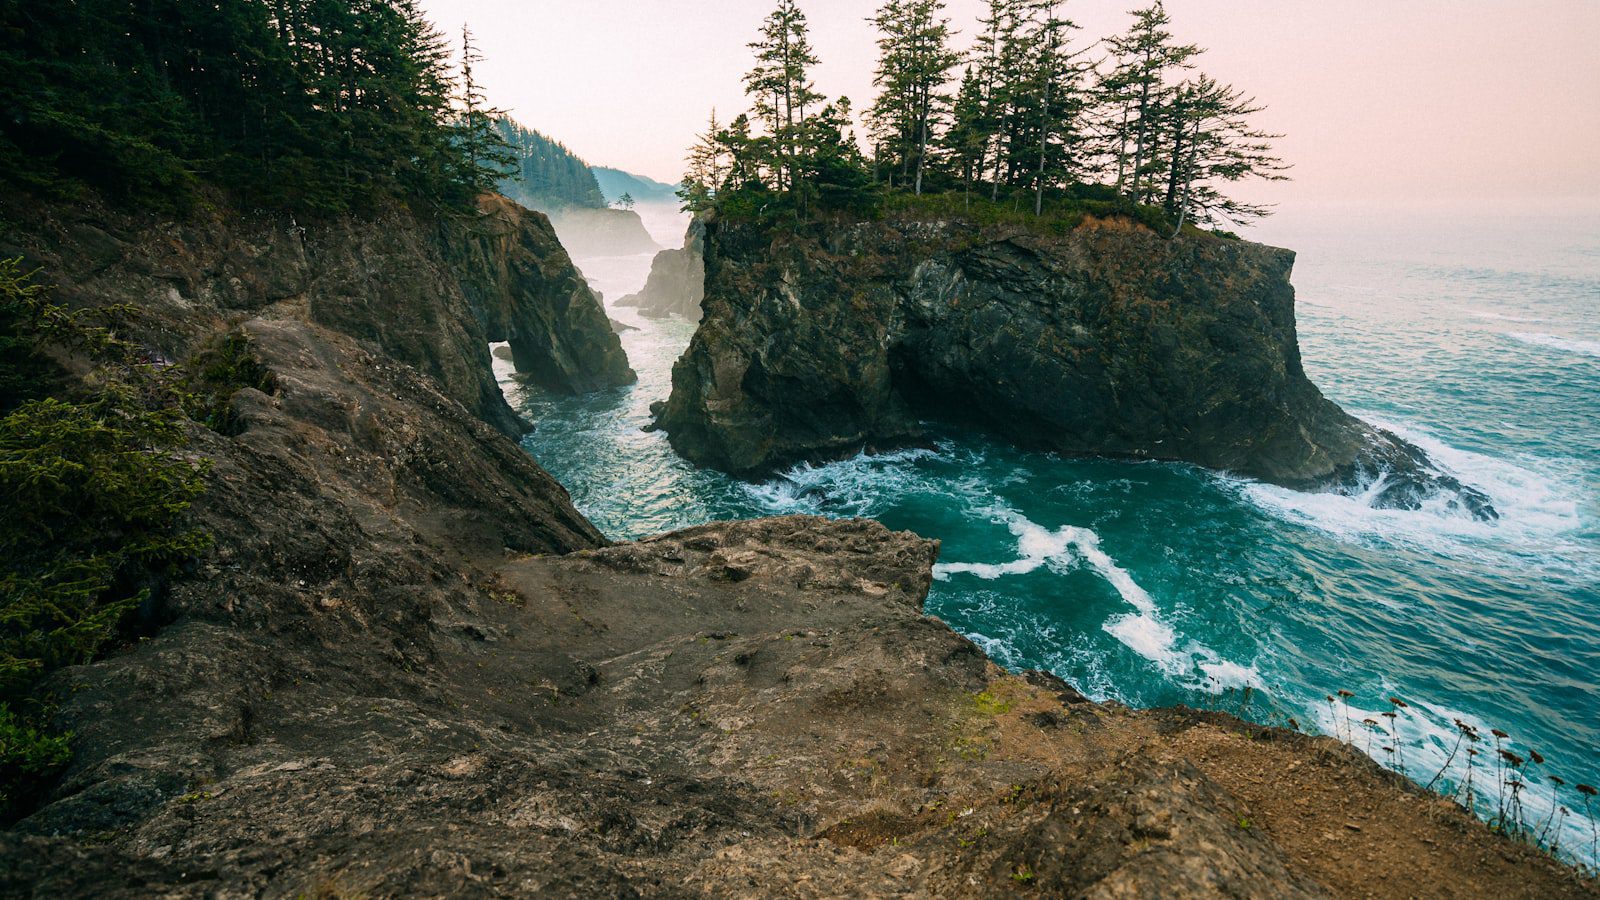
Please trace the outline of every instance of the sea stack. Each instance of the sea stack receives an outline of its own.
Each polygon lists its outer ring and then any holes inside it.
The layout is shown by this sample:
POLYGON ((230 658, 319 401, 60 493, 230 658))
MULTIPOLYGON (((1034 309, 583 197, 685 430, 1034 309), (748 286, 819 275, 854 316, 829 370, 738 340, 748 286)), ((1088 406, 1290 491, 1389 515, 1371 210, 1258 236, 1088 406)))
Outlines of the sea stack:
POLYGON ((769 230, 740 220, 707 222, 705 319, 674 369, 672 394, 657 414, 677 450, 694 462, 738 474, 757 474, 794 463, 923 440, 925 420, 961 420, 1024 446, 1076 454, 1184 461, 1303 490, 1365 487, 1385 478, 1383 503, 1411 507, 1444 489, 1479 516, 1493 515, 1485 499, 1432 469, 1422 451, 1349 415, 1319 391, 1302 369, 1295 325, 1291 251, 1209 234, 1162 235, 1126 219, 1085 217, 1076 227, 1060 231, 916 219, 769 230))

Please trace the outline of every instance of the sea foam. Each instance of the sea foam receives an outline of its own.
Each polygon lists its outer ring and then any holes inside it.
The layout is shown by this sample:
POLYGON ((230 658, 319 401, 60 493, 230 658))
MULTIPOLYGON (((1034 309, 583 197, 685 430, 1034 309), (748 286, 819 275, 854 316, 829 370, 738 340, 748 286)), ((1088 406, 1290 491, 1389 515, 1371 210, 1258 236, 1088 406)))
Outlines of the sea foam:
POLYGON ((1515 316, 1489 311, 1471 311, 1470 315, 1476 318, 1491 320, 1524 323, 1536 323, 1549 321, 1543 318, 1515 316))
POLYGON ((966 574, 987 580, 1033 572, 1044 566, 1061 573, 1084 564, 1109 584, 1132 610, 1112 617, 1102 625, 1103 630, 1139 656, 1156 665, 1170 680, 1188 687, 1212 691, 1261 685, 1256 669, 1220 658, 1213 650, 1192 641, 1180 646, 1179 633, 1162 615, 1155 600, 1130 574, 1102 549, 1099 535, 1087 528, 1067 524, 1051 531, 1006 506, 998 504, 981 511, 1007 527, 1017 539, 1018 559, 999 563, 956 562, 936 564, 933 577, 946 582, 955 574, 966 574))
POLYGON ((1342 540, 1401 544, 1448 556, 1479 558, 1503 564, 1505 553, 1538 559, 1541 564, 1570 569, 1595 567, 1577 539, 1586 526, 1580 510, 1579 492, 1560 478, 1508 460, 1450 446, 1420 428, 1364 416, 1371 424, 1397 435, 1422 449, 1439 470, 1486 495, 1499 515, 1492 521, 1480 520, 1453 503, 1446 492, 1428 499, 1415 511, 1374 506, 1384 483, 1381 477, 1361 493, 1305 492, 1268 484, 1217 476, 1257 507, 1278 518, 1320 530, 1342 540))
POLYGON ((1566 337, 1542 333, 1518 332, 1508 332, 1506 336, 1524 343, 1594 357, 1600 357, 1600 341, 1566 337))

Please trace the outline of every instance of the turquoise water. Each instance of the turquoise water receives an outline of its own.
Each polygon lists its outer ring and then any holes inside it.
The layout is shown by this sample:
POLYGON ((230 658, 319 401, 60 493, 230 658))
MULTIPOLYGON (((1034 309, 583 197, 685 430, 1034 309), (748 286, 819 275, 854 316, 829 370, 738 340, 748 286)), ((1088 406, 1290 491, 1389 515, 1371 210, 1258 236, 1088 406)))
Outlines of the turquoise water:
MULTIPOLYGON (((644 434, 649 403, 667 396, 671 364, 693 332, 686 322, 653 323, 618 309, 612 315, 639 328, 622 338, 641 381, 631 388, 576 399, 507 390, 538 426, 524 446, 570 489, 579 508, 612 538, 626 539, 721 518, 794 513, 870 517, 944 541, 928 611, 965 633, 1006 666, 1049 668, 1093 696, 1145 707, 1185 702, 1347 737, 1379 760, 1427 783, 1443 768, 1458 735, 1453 720, 1510 733, 1504 747, 1546 757, 1521 795, 1525 819, 1544 824, 1558 802, 1579 813, 1564 820, 1561 844, 1578 858, 1590 858, 1591 834, 1580 797, 1543 779, 1554 772, 1571 784, 1600 776, 1600 217, 1392 218, 1368 212, 1285 217, 1259 229, 1256 238, 1296 249, 1301 339, 1307 371, 1329 396, 1364 418, 1393 429, 1425 448, 1441 467, 1491 496, 1502 518, 1485 524, 1438 507, 1408 512, 1368 508, 1359 498, 1297 493, 1176 464, 1082 460, 1014 450, 970 433, 940 433, 935 448, 798 468, 762 485, 741 483, 682 462, 660 434, 644 434), (1332 705, 1325 698, 1341 689, 1354 696, 1332 705)), ((650 261, 646 256, 578 261, 611 300, 642 285, 650 261)), ((1491 745, 1473 773, 1481 811, 1493 812, 1497 774, 1491 745)), ((648 222, 664 243, 675 240, 682 220, 657 210, 648 222)), ((1464 780, 1464 750, 1438 782, 1447 788, 1464 780)))

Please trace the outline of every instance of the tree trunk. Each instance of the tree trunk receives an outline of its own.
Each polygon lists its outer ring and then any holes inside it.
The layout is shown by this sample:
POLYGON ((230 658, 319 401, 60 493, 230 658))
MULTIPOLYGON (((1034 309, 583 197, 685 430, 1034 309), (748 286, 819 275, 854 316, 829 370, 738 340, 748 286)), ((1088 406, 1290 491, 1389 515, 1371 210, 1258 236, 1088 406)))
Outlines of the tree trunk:
MULTIPOLYGON (((1186 125, 1180 118, 1177 124, 1173 138, 1172 158, 1169 167, 1169 173, 1167 189, 1164 205, 1170 213, 1175 212, 1178 199, 1182 155, 1184 151, 1183 141, 1186 125)), ((1175 115, 1182 116, 1182 107, 1174 110, 1175 115)))
POLYGON ((1042 107, 1039 161, 1036 176, 1035 217, 1042 215, 1042 204, 1049 133, 1051 89, 1053 85, 1053 73, 1047 71, 1042 107))
POLYGON ((928 133, 929 129, 930 105, 926 96, 928 88, 924 87, 924 98, 921 104, 920 113, 920 130, 914 193, 920 197, 922 193, 923 178, 925 166, 926 151, 929 137, 928 133))
POLYGON ((1150 94, 1150 74, 1149 70, 1150 58, 1147 51, 1145 59, 1145 68, 1141 81, 1141 89, 1138 107, 1139 118, 1132 175, 1133 182, 1131 195, 1135 201, 1139 201, 1142 188, 1143 176, 1142 165, 1148 129, 1150 94))

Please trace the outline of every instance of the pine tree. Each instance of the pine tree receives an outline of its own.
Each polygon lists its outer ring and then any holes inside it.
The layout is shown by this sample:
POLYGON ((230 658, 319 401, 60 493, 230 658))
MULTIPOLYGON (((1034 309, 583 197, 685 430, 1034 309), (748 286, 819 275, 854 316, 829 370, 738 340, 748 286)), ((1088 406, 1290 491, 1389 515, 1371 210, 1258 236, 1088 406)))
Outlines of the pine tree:
POLYGON ((941 147, 958 172, 963 186, 964 197, 970 198, 970 191, 973 179, 981 173, 991 135, 981 77, 974 67, 969 65, 963 76, 957 96, 953 104, 951 125, 942 136, 941 147))
POLYGON ((989 152, 992 156, 991 200, 998 200, 1005 165, 1016 148, 1010 139, 1021 95, 1026 57, 1022 39, 1029 16, 1032 0, 989 0, 989 12, 980 21, 984 28, 980 49, 983 58, 986 104, 990 131, 989 152))
POLYGON ((1165 113, 1166 137, 1162 150, 1167 168, 1164 206, 1180 230, 1186 220, 1215 224, 1222 219, 1236 224, 1266 215, 1270 208, 1233 199, 1222 193, 1220 185, 1248 179, 1284 180, 1287 167, 1271 151, 1271 141, 1281 136, 1254 129, 1248 119, 1263 108, 1240 91, 1202 74, 1178 87, 1165 113))
POLYGON ((756 53, 756 66, 744 77, 746 93, 753 98, 754 113, 766 126, 770 158, 764 161, 775 177, 775 187, 780 190, 792 187, 798 138, 805 123, 806 109, 822 100, 809 77, 809 68, 819 62, 810 46, 807 19, 794 0, 778 0, 777 6, 763 23, 760 38, 748 45, 756 53))
POLYGON ((1173 88, 1167 82, 1169 72, 1193 67, 1189 60, 1202 51, 1195 45, 1176 45, 1167 27, 1171 21, 1161 0, 1157 0, 1148 7, 1132 11, 1135 22, 1127 33, 1108 39, 1107 44, 1118 62, 1101 84, 1102 95, 1120 107, 1121 123, 1115 136, 1118 177, 1116 189, 1139 202, 1149 202, 1153 188, 1152 176, 1159 173, 1159 168, 1150 165, 1152 145, 1163 116, 1163 106, 1172 100, 1173 88))
POLYGON ((853 131, 853 111, 848 97, 842 97, 806 120, 801 142, 807 151, 800 157, 795 189, 800 198, 799 207, 803 210, 813 201, 824 209, 848 210, 860 214, 868 213, 873 199, 866 161, 862 155, 853 131))
POLYGON ((474 76, 474 68, 484 59, 473 43, 470 27, 463 25, 461 44, 461 73, 460 92, 461 114, 458 126, 458 139, 466 163, 465 182, 479 190, 490 190, 517 161, 493 125, 505 113, 490 106, 483 91, 474 76))
POLYGON ((950 47, 949 19, 940 16, 945 4, 940 0, 888 0, 871 20, 878 30, 880 54, 874 82, 881 92, 868 113, 876 146, 887 151, 891 165, 898 165, 902 181, 912 179, 915 193, 921 194, 930 145, 951 101, 945 89, 950 71, 961 59, 950 47))
POLYGON ((677 193, 683 204, 683 211, 697 212, 708 207, 727 182, 729 169, 725 161, 728 152, 722 128, 713 109, 710 113, 706 129, 698 138, 687 159, 687 168, 677 193))
POLYGON ((1018 94, 1024 98, 1017 120, 1023 133, 1034 132, 1037 160, 1032 172, 1035 216, 1042 214, 1044 193, 1048 186, 1068 181, 1075 175, 1072 152, 1079 130, 1078 119, 1084 104, 1078 83, 1082 67, 1068 47, 1068 33, 1078 27, 1074 23, 1059 16, 1057 2, 1047 2, 1035 8, 1044 16, 1027 37, 1030 47, 1031 71, 1018 94))

